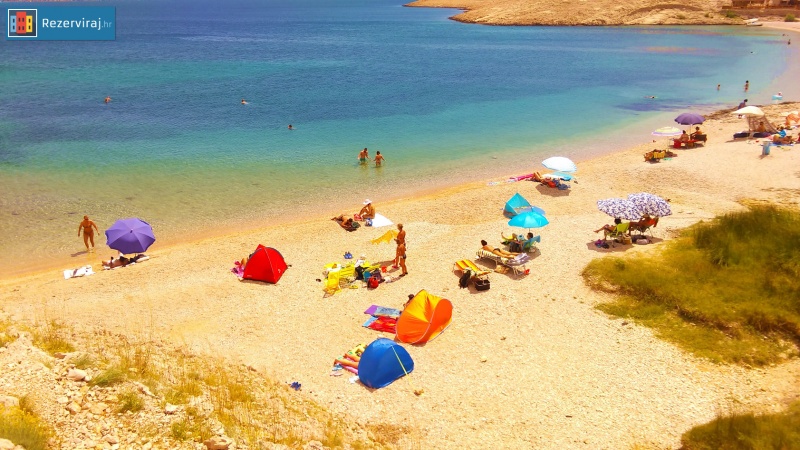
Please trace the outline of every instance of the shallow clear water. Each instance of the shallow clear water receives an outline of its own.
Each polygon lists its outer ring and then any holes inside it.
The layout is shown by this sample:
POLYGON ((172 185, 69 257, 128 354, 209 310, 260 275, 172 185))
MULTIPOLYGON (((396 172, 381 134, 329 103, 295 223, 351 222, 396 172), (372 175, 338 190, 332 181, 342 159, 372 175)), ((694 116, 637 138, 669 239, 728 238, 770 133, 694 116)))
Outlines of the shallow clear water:
MULTIPOLYGON (((538 161, 555 153, 578 158, 604 150, 601 143, 624 142, 612 133, 624 124, 662 120, 669 126, 674 112, 736 105, 742 99, 744 79, 751 80, 750 102, 767 101, 791 51, 779 31, 738 27, 626 27, 622 28, 486 27, 446 21, 452 10, 404 8, 392 0, 357 1, 234 0, 223 7, 212 1, 120 1, 112 3, 117 7, 117 40, 112 42, 0 42, 0 217, 0 227, 16 232, 13 239, 4 238, 2 265, 24 266, 52 255, 80 251, 83 243, 75 236, 81 216, 88 213, 104 229, 119 217, 138 216, 153 223, 160 243, 173 242, 205 232, 271 223, 279 217, 319 214, 341 208, 355 209, 364 197, 379 201, 468 180, 539 170, 538 161), (355 157, 362 147, 383 152, 388 163, 382 168, 357 166, 355 157)), ((787 99, 792 95, 790 86, 782 86, 787 99)))

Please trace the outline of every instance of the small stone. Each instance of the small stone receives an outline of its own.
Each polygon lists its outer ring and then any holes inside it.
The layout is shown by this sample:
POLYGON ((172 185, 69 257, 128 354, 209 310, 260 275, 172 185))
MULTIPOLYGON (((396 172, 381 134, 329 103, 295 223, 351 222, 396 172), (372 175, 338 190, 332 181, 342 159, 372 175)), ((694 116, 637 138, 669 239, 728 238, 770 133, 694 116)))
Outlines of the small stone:
POLYGON ((69 399, 65 396, 61 396, 56 399, 57 403, 65 405, 68 403, 69 403, 69 399))
POLYGON ((481 362, 485 362, 489 359, 485 356, 481 356, 480 360, 481 362))
POLYGON ((55 358, 58 359, 66 359, 64 358, 68 355, 67 354, 60 352, 56 352, 54 355, 55 358))
POLYGON ((171 415, 178 411, 178 406, 167 403, 164 409, 164 413, 168 415, 171 415))
POLYGON ((148 441, 142 446, 142 450, 149 450, 151 449, 153 445, 152 442, 148 441))
POLYGON ((148 387, 141 383, 135 382, 137 383, 135 383, 141 393, 151 397, 156 397, 150 390, 148 387))
POLYGON ((90 412, 93 414, 98 415, 102 415, 105 411, 108 406, 107 404, 101 402, 96 404, 95 404, 90 407, 90 412))
POLYGON ((207 449, 208 450, 228 450, 233 443, 233 441, 231 438, 224 436, 215 436, 203 442, 207 449))
POLYGON ((81 406, 77 403, 73 401, 69 403, 66 407, 67 411, 68 411, 72 414, 76 414, 81 411, 81 406))
POLYGON ((15 446, 10 440, 6 439, 0 438, 0 450, 13 450, 15 446))
POLYGON ((67 374, 67 378, 73 381, 82 381, 87 377, 87 373, 83 370, 79 369, 70 369, 67 374))
POLYGON ((110 435, 110 434, 103 437, 104 441, 112 445, 117 444, 119 443, 119 439, 114 435, 110 435))

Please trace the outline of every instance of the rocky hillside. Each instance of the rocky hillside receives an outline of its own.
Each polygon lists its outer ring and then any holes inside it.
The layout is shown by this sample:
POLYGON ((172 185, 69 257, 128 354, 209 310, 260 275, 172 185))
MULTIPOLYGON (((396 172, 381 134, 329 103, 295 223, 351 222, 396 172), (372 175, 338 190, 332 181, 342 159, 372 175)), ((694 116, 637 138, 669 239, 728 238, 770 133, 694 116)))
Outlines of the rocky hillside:
POLYGON ((422 0, 418 0, 405 6, 457 8, 465 11, 451 18, 460 22, 493 25, 549 25, 556 26, 579 25, 595 26, 610 25, 651 25, 742 24, 741 18, 727 18, 722 11, 730 5, 730 1, 712 0, 689 0, 680 2, 651 0, 629 0, 622 2, 613 0, 422 0))

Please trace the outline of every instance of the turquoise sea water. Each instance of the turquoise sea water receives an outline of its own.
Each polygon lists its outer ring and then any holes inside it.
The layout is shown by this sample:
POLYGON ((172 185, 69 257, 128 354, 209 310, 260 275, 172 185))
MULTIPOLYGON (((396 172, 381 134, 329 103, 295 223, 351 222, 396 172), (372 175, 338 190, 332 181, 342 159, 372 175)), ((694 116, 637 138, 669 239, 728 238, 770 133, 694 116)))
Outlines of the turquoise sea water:
POLYGON ((487 27, 447 21, 453 10, 405 8, 393 0, 323 2, 319 0, 234 0, 230 2, 125 0, 99 3, 117 7, 117 40, 112 42, 0 42, 0 226, 17 234, 3 243, 3 264, 21 267, 54 255, 80 251, 83 245, 75 235, 82 214, 88 214, 104 229, 119 217, 139 216, 154 225, 160 243, 173 242, 207 231, 269 224, 280 218, 356 208, 365 196, 378 201, 453 184, 505 174, 532 172, 544 157, 558 154, 577 158, 608 150, 593 137, 611 134, 623 124, 670 122, 676 112, 734 106, 742 99, 744 79, 751 81, 750 103, 766 102, 780 88, 789 100, 797 87, 778 85, 791 51, 780 31, 739 27, 627 27, 621 28, 487 27), (356 157, 362 147, 382 151, 388 163, 382 168, 357 166, 356 157))

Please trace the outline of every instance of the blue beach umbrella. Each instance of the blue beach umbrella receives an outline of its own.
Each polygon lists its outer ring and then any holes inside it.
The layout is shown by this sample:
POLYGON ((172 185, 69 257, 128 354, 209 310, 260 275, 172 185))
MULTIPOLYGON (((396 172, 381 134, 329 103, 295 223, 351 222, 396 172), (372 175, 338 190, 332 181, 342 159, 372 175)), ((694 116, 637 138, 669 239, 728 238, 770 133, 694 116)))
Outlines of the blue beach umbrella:
POLYGON ((657 195, 643 192, 641 193, 629 194, 628 199, 644 214, 656 217, 662 217, 671 215, 671 207, 667 201, 657 195))
POLYGON ((545 159, 542 163, 543 166, 551 170, 562 172, 573 172, 577 171, 577 167, 574 162, 569 159, 565 157, 558 156, 556 157, 552 157, 545 159))
POLYGON ((137 218, 119 219, 108 229, 105 232, 107 239, 107 245, 123 254, 142 253, 148 249, 151 244, 156 240, 151 226, 146 222, 137 218))
POLYGON ((507 224, 511 226, 529 229, 543 227, 549 223, 548 219, 543 215, 536 212, 524 212, 513 217, 507 224))
POLYGON ((611 199, 598 200, 597 203, 599 210, 615 218, 630 220, 638 220, 643 216, 643 212, 632 201, 619 198, 609 198, 611 199))

